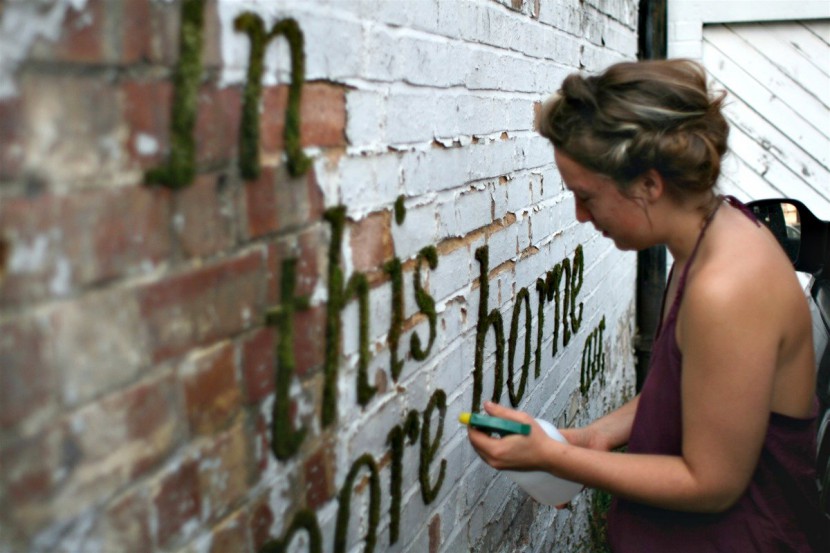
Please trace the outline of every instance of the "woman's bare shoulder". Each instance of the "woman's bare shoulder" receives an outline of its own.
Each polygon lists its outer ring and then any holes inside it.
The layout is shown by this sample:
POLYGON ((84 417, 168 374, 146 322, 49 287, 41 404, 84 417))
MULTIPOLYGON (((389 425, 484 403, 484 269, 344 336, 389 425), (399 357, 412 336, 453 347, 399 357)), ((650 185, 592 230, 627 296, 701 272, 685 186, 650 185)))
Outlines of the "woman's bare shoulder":
POLYGON ((735 210, 729 210, 717 226, 713 225, 711 235, 702 248, 700 258, 694 263, 685 294, 689 300, 719 307, 741 307, 740 313, 755 312, 759 315, 791 310, 796 303, 804 301, 803 294, 791 263, 781 247, 769 231, 735 210))

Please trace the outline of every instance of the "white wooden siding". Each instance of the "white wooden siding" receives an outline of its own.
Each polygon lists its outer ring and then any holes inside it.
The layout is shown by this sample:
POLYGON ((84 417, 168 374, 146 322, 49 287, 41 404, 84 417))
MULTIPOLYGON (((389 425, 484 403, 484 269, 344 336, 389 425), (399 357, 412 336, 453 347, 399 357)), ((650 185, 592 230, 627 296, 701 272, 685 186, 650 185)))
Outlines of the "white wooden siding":
POLYGON ((715 81, 715 85, 728 92, 726 112, 732 126, 730 137, 730 154, 725 161, 721 189, 744 200, 768 197, 789 196, 803 201, 821 218, 830 219, 830 19, 799 22, 735 23, 703 26, 702 60, 715 81))

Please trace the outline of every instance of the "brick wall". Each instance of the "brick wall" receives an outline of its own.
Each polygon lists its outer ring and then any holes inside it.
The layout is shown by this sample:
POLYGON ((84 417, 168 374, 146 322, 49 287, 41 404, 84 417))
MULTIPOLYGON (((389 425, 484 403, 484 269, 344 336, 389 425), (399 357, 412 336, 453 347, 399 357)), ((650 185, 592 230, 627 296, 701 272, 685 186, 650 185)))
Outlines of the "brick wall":
POLYGON ((568 551, 587 547, 592 497, 585 492, 564 512, 539 505, 475 457, 456 418, 493 396, 561 425, 578 424, 613 407, 631 392, 635 255, 622 253, 573 217, 573 202, 558 178, 549 144, 532 130, 535 109, 571 70, 594 70, 636 54, 636 2, 629 0, 331 0, 312 2, 281 0, 4 0, 0 10, 0 551, 274 551, 288 540, 299 550, 344 551, 371 545, 381 551, 568 551), (252 44, 263 45, 260 97, 250 70, 259 66, 252 44), (266 34, 285 19, 297 24, 271 41, 266 34), (296 60, 298 36, 304 52, 303 72, 296 60))

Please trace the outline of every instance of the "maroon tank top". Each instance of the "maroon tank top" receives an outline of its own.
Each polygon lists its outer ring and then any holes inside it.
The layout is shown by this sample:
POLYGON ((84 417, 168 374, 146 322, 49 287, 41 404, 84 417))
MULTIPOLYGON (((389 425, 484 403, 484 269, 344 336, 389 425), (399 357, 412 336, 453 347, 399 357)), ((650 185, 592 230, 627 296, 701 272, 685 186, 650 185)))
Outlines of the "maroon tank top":
MULTIPOLYGON (((748 487, 735 505, 723 513, 703 514, 661 509, 622 499, 615 499, 608 515, 608 537, 613 552, 617 553, 796 552, 829 553, 830 549, 827 521, 820 512, 816 482, 816 417, 799 419, 772 412, 758 464, 748 487)), ((688 273, 713 214, 706 222, 678 283, 676 296, 665 319, 658 328, 648 374, 641 393, 628 446, 628 452, 678 456, 682 454, 682 409, 681 384, 682 356, 675 339, 676 320, 688 273)), ((733 198, 726 198, 729 203, 755 219, 748 209, 733 198)))

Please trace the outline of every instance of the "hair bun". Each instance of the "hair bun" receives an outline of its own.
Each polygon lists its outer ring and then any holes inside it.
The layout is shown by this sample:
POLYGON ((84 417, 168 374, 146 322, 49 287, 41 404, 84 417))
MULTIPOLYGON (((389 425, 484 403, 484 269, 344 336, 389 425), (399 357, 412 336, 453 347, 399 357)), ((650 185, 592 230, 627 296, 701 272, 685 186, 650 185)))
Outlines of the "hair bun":
POLYGON ((724 94, 712 95, 707 86, 705 70, 697 63, 689 60, 662 60, 635 63, 627 62, 614 65, 597 76, 569 75, 563 82, 559 93, 543 105, 537 125, 539 132, 570 157, 589 169, 611 176, 623 187, 648 169, 658 170, 676 194, 704 191, 713 187, 720 173, 721 157, 727 152, 728 126, 721 112, 724 94))

